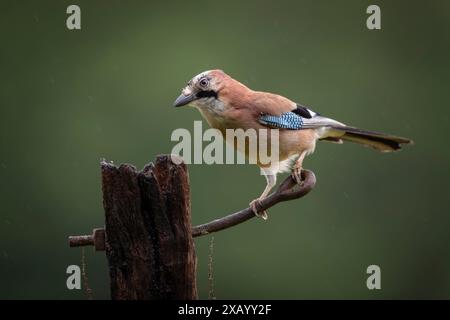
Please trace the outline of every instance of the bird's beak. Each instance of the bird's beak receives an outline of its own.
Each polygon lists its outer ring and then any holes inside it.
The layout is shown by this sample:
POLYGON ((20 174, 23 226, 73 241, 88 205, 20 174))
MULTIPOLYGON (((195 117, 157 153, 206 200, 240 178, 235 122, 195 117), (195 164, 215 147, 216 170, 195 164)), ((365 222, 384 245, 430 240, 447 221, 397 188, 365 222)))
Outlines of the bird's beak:
POLYGON ((175 101, 173 105, 175 107, 179 107, 184 106, 195 100, 196 100, 197 96, 193 93, 186 95, 182 93, 175 101))

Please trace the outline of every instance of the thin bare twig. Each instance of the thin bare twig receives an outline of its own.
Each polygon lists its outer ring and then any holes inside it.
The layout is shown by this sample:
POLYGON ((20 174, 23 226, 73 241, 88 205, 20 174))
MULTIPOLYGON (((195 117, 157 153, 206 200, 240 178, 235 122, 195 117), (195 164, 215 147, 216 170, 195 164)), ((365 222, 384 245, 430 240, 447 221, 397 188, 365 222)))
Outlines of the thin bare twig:
MULTIPOLYGON (((313 189, 316 182, 316 178, 313 172, 308 170, 302 170, 301 174, 302 178, 302 184, 298 186, 291 176, 288 176, 278 188, 277 190, 266 198, 259 202, 258 210, 261 211, 266 210, 280 202, 291 200, 303 197, 313 189)), ((247 208, 240 211, 198 226, 194 226, 192 229, 192 236, 197 237, 205 235, 232 227, 255 217, 255 215, 251 208, 247 208)))

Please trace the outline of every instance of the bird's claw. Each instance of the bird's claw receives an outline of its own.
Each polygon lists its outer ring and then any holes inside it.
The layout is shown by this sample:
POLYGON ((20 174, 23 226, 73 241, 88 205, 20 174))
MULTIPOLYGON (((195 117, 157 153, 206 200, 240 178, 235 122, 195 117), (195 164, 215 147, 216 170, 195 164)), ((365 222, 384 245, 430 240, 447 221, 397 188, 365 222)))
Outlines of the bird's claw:
POLYGON ((295 167, 292 172, 292 176, 296 183, 300 185, 303 183, 301 176, 302 167, 295 167))
POLYGON ((267 210, 264 210, 260 212, 258 211, 257 206, 260 206, 260 199, 256 199, 252 201, 251 201, 249 205, 250 205, 251 210, 253 211, 256 216, 260 217, 265 220, 269 219, 268 218, 268 215, 266 211, 267 210))

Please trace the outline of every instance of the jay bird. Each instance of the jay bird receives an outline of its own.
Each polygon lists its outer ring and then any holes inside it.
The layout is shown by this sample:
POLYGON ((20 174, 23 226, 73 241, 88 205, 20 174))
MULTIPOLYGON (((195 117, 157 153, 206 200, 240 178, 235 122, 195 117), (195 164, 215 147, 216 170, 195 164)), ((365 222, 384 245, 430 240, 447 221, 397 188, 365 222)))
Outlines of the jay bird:
MULTIPOLYGON (((350 126, 319 114, 306 107, 280 95, 252 90, 220 70, 209 70, 201 73, 190 80, 174 103, 175 108, 189 104, 197 108, 210 126, 217 129, 224 135, 227 129, 260 130, 258 129, 278 130, 278 163, 266 165, 261 163, 256 154, 256 161, 265 177, 267 184, 261 196, 250 203, 251 208, 255 214, 266 219, 268 214, 264 211, 259 213, 257 207, 258 201, 266 197, 275 185, 277 173, 291 171, 293 179, 301 185, 301 173, 304 157, 314 152, 317 139, 341 144, 347 141, 367 146, 382 152, 389 152, 399 150, 402 144, 412 144, 410 139, 373 131, 366 130, 350 126)), ((244 151, 247 158, 251 157, 247 147, 244 151)))

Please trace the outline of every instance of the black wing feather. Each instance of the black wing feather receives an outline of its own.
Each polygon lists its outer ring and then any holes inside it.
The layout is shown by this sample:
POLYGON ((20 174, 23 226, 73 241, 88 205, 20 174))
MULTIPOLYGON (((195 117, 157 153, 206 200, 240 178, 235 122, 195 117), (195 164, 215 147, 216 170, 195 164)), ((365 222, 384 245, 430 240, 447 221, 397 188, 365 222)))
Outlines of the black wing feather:
POLYGON ((292 112, 300 116, 308 119, 312 118, 312 116, 308 109, 308 108, 305 107, 301 105, 297 104, 297 108, 291 111, 292 112))

